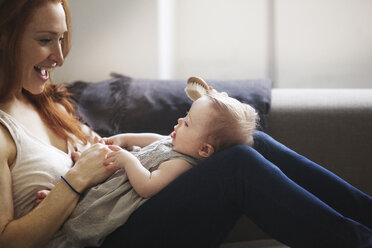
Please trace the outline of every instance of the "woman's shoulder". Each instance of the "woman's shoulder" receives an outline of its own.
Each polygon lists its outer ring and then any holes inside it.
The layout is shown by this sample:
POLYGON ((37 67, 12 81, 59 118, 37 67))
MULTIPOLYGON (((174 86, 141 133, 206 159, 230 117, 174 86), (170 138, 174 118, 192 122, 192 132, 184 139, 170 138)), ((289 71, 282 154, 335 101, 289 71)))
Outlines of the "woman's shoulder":
POLYGON ((16 151, 16 145, 9 131, 4 125, 0 123, 0 160, 3 162, 7 162, 10 168, 14 163, 16 158, 17 149, 16 151))

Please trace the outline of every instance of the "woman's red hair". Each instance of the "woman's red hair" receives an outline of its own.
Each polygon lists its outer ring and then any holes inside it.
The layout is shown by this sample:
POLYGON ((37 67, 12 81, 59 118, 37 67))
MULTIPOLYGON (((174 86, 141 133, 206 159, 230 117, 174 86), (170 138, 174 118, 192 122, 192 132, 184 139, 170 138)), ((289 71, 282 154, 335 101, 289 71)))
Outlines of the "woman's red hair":
POLYGON ((64 57, 68 56, 71 46, 71 22, 69 6, 67 0, 13 0, 11 1, 0 1, 0 98, 0 102, 6 102, 18 92, 22 90, 25 95, 36 107, 44 122, 59 136, 65 139, 74 140, 74 136, 85 143, 87 138, 82 130, 80 121, 77 119, 74 108, 69 99, 67 90, 61 86, 56 85, 50 82, 46 83, 43 93, 38 95, 34 95, 22 89, 21 80, 21 74, 18 70, 22 57, 20 53, 20 45, 22 36, 24 33, 26 25, 36 9, 50 2, 61 3, 64 9, 66 17, 66 23, 68 30, 64 35, 64 39, 61 44, 64 57))

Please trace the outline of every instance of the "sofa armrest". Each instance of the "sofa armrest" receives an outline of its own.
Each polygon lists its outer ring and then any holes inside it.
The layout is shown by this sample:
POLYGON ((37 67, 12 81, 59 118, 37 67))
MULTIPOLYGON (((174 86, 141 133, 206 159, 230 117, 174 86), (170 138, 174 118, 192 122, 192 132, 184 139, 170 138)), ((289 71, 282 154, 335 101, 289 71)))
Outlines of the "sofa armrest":
POLYGON ((372 171, 372 89, 273 89, 271 110, 268 116, 268 133, 283 144, 326 168, 368 194, 372 195, 372 183, 371 179, 372 171))

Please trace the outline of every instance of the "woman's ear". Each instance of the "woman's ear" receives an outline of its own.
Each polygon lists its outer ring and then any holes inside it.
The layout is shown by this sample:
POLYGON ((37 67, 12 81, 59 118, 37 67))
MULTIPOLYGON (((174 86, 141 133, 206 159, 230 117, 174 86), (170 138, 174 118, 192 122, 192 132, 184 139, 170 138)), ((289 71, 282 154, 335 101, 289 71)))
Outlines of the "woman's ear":
POLYGON ((198 152, 199 156, 204 157, 202 158, 206 158, 212 155, 215 151, 214 147, 211 144, 205 143, 204 142, 198 152))

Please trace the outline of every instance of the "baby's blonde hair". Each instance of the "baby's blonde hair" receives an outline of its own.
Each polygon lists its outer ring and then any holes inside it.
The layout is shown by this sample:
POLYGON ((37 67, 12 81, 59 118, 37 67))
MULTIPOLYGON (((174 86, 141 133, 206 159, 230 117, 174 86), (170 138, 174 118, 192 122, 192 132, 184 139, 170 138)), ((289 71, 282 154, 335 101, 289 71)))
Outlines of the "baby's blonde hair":
POLYGON ((258 125, 259 118, 257 113, 254 108, 235 99, 224 94, 211 91, 209 91, 205 96, 210 100, 214 109, 215 110, 211 119, 210 128, 207 132, 207 139, 214 147, 216 151, 220 151, 229 147, 240 144, 251 146, 254 144, 253 135, 258 125))

